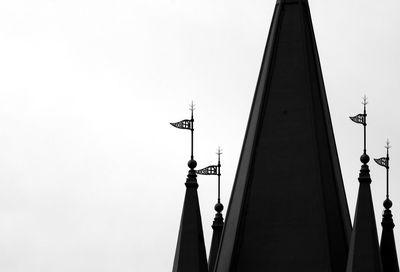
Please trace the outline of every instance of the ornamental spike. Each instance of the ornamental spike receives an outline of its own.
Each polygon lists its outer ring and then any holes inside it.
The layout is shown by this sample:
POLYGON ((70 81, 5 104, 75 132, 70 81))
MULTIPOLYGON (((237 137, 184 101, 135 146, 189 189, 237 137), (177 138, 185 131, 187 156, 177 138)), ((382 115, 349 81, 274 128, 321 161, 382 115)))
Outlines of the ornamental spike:
POLYGON ((195 108, 195 106, 192 101, 190 105, 191 117, 191 119, 185 119, 179 122, 173 123, 169 123, 173 126, 180 129, 186 129, 191 131, 191 161, 195 160, 194 159, 193 151, 194 147, 193 149, 194 126, 194 123, 193 112, 195 108))
MULTIPOLYGON (((364 129, 364 142, 363 155, 367 155, 366 154, 366 128, 367 124, 366 120, 367 116, 366 110, 366 106, 368 103, 366 95, 364 95, 362 103, 364 106, 363 114, 359 114, 355 116, 351 117, 349 117, 353 122, 358 123, 363 125, 364 129)), ((363 157, 367 158, 365 156, 363 157)))

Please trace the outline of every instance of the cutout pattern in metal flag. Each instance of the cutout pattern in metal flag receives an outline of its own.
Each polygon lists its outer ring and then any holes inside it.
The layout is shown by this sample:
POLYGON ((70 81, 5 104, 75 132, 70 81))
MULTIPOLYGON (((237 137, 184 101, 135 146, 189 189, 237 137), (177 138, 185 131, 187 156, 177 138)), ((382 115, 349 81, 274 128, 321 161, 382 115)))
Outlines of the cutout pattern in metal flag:
POLYGON ((179 122, 173 123, 169 123, 173 126, 180 129, 186 129, 191 130, 192 128, 192 124, 191 120, 186 119, 184 120, 183 120, 179 122))
POLYGON ((197 174, 204 175, 218 175, 217 167, 218 168, 216 165, 212 165, 207 167, 206 167, 202 169, 196 171, 197 174))
POLYGON ((365 124, 365 115, 363 114, 359 114, 353 117, 349 117, 353 122, 361 124, 365 124))
POLYGON ((386 157, 381 157, 383 158, 375 159, 373 160, 379 165, 387 168, 388 166, 388 161, 386 157))

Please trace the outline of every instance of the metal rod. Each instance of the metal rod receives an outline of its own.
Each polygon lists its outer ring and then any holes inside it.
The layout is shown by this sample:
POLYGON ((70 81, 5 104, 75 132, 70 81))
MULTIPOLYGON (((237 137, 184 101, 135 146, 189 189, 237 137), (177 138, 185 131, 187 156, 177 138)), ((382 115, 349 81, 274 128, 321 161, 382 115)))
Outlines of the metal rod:
POLYGON ((367 118, 366 109, 367 99, 365 95, 363 99, 364 101, 363 100, 364 110, 364 124, 363 122, 364 130, 364 154, 366 154, 366 128, 367 124, 366 119, 367 118))
POLYGON ((194 146, 193 148, 194 143, 193 145, 194 139, 193 141, 194 135, 194 120, 193 115, 194 107, 193 100, 190 106, 191 114, 191 160, 195 159, 194 158, 193 153, 194 146))
POLYGON ((387 167, 387 171, 386 176, 387 176, 386 181, 387 184, 385 185, 387 185, 386 198, 389 199, 389 167, 387 167))
POLYGON ((220 178, 221 174, 220 167, 221 169, 220 158, 220 152, 218 152, 218 203, 220 203, 220 178))
POLYGON ((386 188, 387 186, 386 191, 386 198, 389 199, 389 148, 390 148, 389 144, 389 140, 387 140, 387 144, 386 146, 387 152, 386 161, 387 159, 386 164, 386 188))
MULTIPOLYGON (((193 153, 193 139, 194 129, 192 128, 191 131, 191 160, 195 159, 194 158, 193 153)), ((192 127, 193 127, 193 121, 194 121, 192 118, 191 122, 192 120, 192 127)))

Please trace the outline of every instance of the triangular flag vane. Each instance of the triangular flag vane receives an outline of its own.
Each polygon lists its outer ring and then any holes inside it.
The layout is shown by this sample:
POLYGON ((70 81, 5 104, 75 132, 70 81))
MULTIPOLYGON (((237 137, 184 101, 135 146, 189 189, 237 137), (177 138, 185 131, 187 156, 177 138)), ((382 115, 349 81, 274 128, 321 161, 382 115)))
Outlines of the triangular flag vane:
POLYGON ((364 95, 362 103, 364 106, 364 112, 363 114, 359 114, 355 116, 351 117, 349 117, 353 122, 361 124, 366 125, 366 115, 367 117, 366 110, 366 106, 368 103, 367 101, 367 97, 364 95))
POLYGON ((388 200, 389 196, 389 149, 391 148, 390 144, 389 139, 387 139, 385 149, 386 147, 387 152, 386 157, 382 157, 374 160, 377 164, 386 168, 386 197, 388 200))
POLYGON ((367 115, 366 110, 366 105, 368 104, 367 99, 368 98, 364 95, 362 103, 364 106, 364 112, 355 116, 351 117, 349 117, 353 122, 361 124, 364 126, 364 154, 366 154, 366 125, 367 127, 366 119, 367 115))
POLYGON ((184 129, 191 130, 191 160, 195 159, 194 158, 193 153, 193 140, 194 124, 193 111, 194 113, 195 106, 192 101, 189 108, 191 112, 191 119, 185 119, 181 121, 174 123, 169 123, 173 126, 180 129, 184 129))
POLYGON ((386 157, 380 157, 382 158, 374 159, 374 160, 377 164, 386 168, 389 168, 389 149, 391 148, 390 144, 389 139, 387 139, 385 149, 386 147, 387 151, 386 157))
POLYGON ((196 171, 197 174, 204 175, 218 175, 218 166, 216 165, 210 165, 212 166, 208 166, 202 169, 196 171))
POLYGON ((386 168, 390 167, 388 165, 388 161, 386 157, 381 157, 383 158, 375 159, 374 160, 377 164, 386 168))
POLYGON ((363 124, 365 123, 366 119, 364 115, 365 114, 358 114, 358 115, 351 117, 349 117, 352 121, 356 123, 363 124))
POLYGON ((191 120, 186 119, 184 120, 183 120, 179 122, 173 123, 169 123, 173 126, 180 129, 187 129, 191 130, 193 127, 191 120))
POLYGON ((216 165, 211 165, 204 168, 196 171, 197 174, 202 175, 217 175, 218 177, 218 203, 220 203, 220 181, 221 171, 220 156, 222 153, 222 151, 220 147, 219 147, 216 154, 218 155, 218 164, 216 165))

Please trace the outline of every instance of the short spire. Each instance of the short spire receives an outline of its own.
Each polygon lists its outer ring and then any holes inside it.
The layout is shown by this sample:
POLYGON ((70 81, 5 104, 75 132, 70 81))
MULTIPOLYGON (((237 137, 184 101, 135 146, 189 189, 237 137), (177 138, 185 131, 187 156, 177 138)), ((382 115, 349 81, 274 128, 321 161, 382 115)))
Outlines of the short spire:
POLYGON ((222 153, 222 149, 219 146, 216 153, 218 156, 218 161, 217 165, 211 165, 202 169, 197 171, 198 174, 205 175, 218 175, 218 187, 217 202, 214 208, 216 212, 214 220, 212 225, 213 233, 210 250, 208 262, 208 268, 210 272, 214 272, 215 264, 220 243, 223 228, 224 224, 224 220, 221 212, 223 211, 224 207, 220 200, 220 186, 221 168, 220 157, 222 153))
POLYGON ((363 153, 360 158, 362 164, 358 179, 359 181, 359 186, 357 202, 353 228, 350 243, 346 272, 362 272, 366 271, 383 272, 382 267, 379 249, 378 237, 377 232, 373 205, 370 186, 371 181, 368 163, 370 159, 366 151, 366 115, 367 117, 366 108, 367 100, 365 95, 362 103, 364 106, 364 113, 349 118, 356 123, 362 124, 364 128, 364 140, 363 153))
POLYGON ((191 112, 191 119, 186 119, 176 123, 172 123, 170 124, 177 128, 191 130, 191 155, 188 164, 189 169, 185 185, 186 186, 186 190, 178 238, 173 267, 173 272, 184 272, 188 271, 195 272, 208 272, 207 265, 207 261, 201 217, 197 189, 198 187, 196 171, 197 162, 194 160, 193 149, 193 125, 194 121, 193 114, 194 108, 193 101, 190 108, 191 112))
POLYGON ((389 198, 389 154, 390 144, 388 139, 385 146, 386 150, 386 156, 378 159, 374 159, 376 163, 386 168, 386 198, 383 204, 385 209, 383 213, 382 226, 382 233, 381 237, 380 250, 382 261, 383 271, 388 272, 399 272, 399 268, 396 249, 393 229, 395 225, 393 221, 392 214, 390 209, 392 206, 392 202, 389 198))

